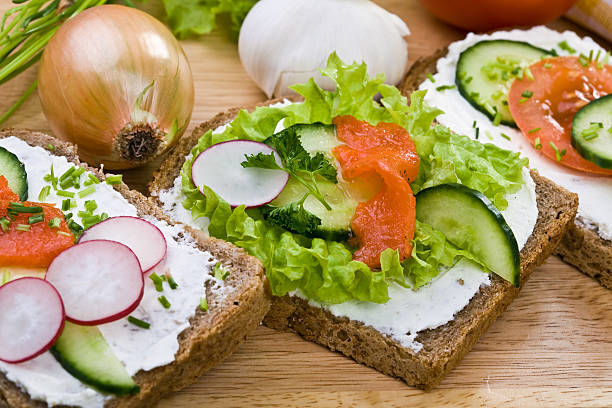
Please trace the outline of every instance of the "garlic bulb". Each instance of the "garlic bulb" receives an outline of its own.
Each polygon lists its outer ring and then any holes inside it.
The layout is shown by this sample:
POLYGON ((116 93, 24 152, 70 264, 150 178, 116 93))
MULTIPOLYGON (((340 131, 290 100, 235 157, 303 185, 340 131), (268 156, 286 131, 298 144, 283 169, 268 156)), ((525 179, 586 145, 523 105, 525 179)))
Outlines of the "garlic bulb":
POLYGON ((328 89, 334 88, 332 81, 322 76, 317 69, 324 66, 329 56, 334 50, 344 62, 366 62, 370 76, 381 73, 385 74, 387 83, 396 84, 402 79, 407 67, 408 50, 404 37, 410 33, 405 23, 397 16, 388 12, 369 0, 261 0, 251 10, 244 21, 239 38, 239 53, 244 68, 254 81, 269 96, 282 96, 295 93, 287 87, 314 77, 319 86, 328 89))

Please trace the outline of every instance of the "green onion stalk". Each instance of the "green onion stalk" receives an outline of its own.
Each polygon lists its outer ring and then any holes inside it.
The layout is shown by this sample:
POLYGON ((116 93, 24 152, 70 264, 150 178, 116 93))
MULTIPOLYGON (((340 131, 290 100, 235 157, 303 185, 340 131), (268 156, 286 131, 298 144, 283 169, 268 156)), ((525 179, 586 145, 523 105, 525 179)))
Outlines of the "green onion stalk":
MULTIPOLYGON (((47 43, 63 23, 86 9, 106 3, 109 0, 75 0, 62 5, 60 0, 13 0, 14 7, 5 12, 0 23, 0 86, 26 70, 39 60, 47 43)), ((8 119, 25 101, 37 89, 37 81, 34 81, 25 92, 5 113, 0 116, 0 125, 8 119)))

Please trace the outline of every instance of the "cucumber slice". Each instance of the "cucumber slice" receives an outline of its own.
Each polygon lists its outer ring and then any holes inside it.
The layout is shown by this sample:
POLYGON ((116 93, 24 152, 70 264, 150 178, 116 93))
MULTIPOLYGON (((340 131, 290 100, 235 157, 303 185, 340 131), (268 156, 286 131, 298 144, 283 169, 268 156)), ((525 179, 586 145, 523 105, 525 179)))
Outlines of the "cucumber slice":
POLYGON ((599 166, 603 168, 612 169, 612 93, 592 101, 580 109, 573 118, 572 129, 571 143, 581 156, 599 166))
POLYGON ((96 326, 81 326, 66 321, 64 329, 61 335, 50 351, 61 365, 65 369, 77 379, 103 392, 118 395, 132 395, 138 393, 140 388, 132 379, 121 362, 115 355, 96 326))
POLYGON ((516 286, 520 287, 520 255, 517 242, 513 233, 496 207, 480 192, 459 184, 442 184, 420 191, 416 196, 416 218, 442 232, 450 242, 462 249, 468 250, 494 273, 507 280, 516 286))
POLYGON ((313 124, 298 124, 293 126, 295 129, 305 150, 313 157, 316 153, 322 153, 333 162, 335 160, 331 151, 342 143, 337 139, 334 125, 328 125, 318 122, 313 124))
MULTIPOLYGON (((321 224, 313 230, 303 233, 308 236, 338 241, 346 240, 350 234, 350 227, 358 202, 352 198, 346 188, 345 183, 334 184, 333 182, 319 180, 319 189, 327 203, 331 206, 332 210, 328 210, 312 195, 308 196, 303 205, 304 209, 320 218, 321 224)), ((274 208, 284 206, 301 200, 307 191, 305 187, 294 179, 290 179, 286 187, 277 198, 268 205, 262 207, 262 213, 266 219, 269 214, 274 208)), ((284 219, 281 226, 289 230, 296 232, 292 227, 292 219, 284 219)), ((276 224, 280 224, 276 219, 276 224)))
POLYGON ((515 78, 522 78, 525 74, 524 69, 538 60, 554 55, 549 51, 533 46, 525 42, 506 40, 485 40, 477 43, 462 52, 457 63, 455 82, 460 93, 472 106, 486 115, 493 121, 498 113, 501 124, 517 127, 508 108, 507 96, 511 85, 515 78))
POLYGON ((19 196, 20 201, 26 201, 28 197, 28 187, 27 176, 24 165, 13 153, 2 147, 0 147, 0 174, 6 178, 9 186, 12 191, 19 196))

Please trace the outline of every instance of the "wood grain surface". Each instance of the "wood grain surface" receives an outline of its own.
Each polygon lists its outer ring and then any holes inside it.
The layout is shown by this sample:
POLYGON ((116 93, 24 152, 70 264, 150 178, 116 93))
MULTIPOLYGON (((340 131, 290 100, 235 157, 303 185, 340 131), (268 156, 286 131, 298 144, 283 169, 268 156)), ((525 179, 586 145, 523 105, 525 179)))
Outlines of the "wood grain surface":
MULTIPOLYGON (((444 380, 439 388, 429 393, 422 392, 291 334, 276 332, 261 326, 247 339, 237 352, 214 370, 200 378, 195 384, 162 400, 158 406, 167 408, 216 407, 351 407, 374 406, 397 407, 478 407, 482 406, 535 407, 585 406, 612 407, 612 293, 553 256, 535 272, 519 297, 480 340, 459 366, 444 380)), ((236 45, 221 31, 204 37, 182 42, 195 75, 196 101, 189 132, 199 123, 230 107, 255 103, 266 99, 247 76, 240 64, 236 45)), ((424 11, 416 0, 378 0, 377 2, 406 21, 412 32, 409 38, 409 63, 466 34, 438 21, 424 11)), ((7 123, 6 127, 21 127, 50 132, 37 97, 33 96, 7 123)), ((0 111, 4 111, 27 87, 36 75, 35 68, 0 88, 0 111)), ((125 181, 143 192, 157 162, 144 168, 125 172, 125 181)), ((564 19, 549 24, 556 29, 572 28, 584 35, 584 31, 564 19)), ((0 0, 0 13, 10 7, 10 0, 0 0)))

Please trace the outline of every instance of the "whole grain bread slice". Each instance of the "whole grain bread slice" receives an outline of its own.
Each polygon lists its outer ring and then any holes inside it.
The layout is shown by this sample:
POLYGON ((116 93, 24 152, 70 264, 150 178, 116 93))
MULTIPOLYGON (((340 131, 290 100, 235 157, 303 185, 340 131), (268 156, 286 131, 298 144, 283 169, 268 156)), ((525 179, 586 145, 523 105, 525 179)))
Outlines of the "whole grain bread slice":
MULTIPOLYGON (((358 321, 340 318, 321 308, 312 306, 302 298, 287 296, 273 298, 271 309, 264 321, 266 326, 279 330, 296 332, 306 339, 323 345, 333 350, 337 350, 359 362, 372 367, 388 375, 400 378, 410 385, 428 390, 438 385, 442 379, 474 345, 480 336, 520 292, 506 281, 494 275, 489 286, 482 287, 465 308, 456 315, 454 320, 436 329, 420 332, 416 340, 424 346, 419 352, 401 346, 397 341, 358 321)), ((531 175, 535 181, 539 214, 535 229, 521 252, 521 286, 525 283, 533 270, 549 256, 574 219, 578 203, 577 196, 532 171, 531 175)), ((149 187, 153 197, 161 190, 170 189, 179 173, 185 157, 203 134, 229 122, 235 117, 240 109, 236 108, 219 114, 201 125, 188 137, 184 137, 161 166, 149 187)), ((260 105, 269 105, 279 100, 273 100, 260 105)), ((253 110, 256 106, 250 106, 246 110, 253 110)))
MULTIPOLYGON (((604 239, 599 235, 595 226, 586 226, 577 218, 570 226, 554 253, 558 255, 567 263, 572 265, 585 274, 595 279, 604 287, 612 290, 612 241, 604 239)), ((438 50, 429 56, 420 58, 415 62, 408 72, 400 88, 403 94, 408 97, 414 91, 426 80, 428 75, 437 73, 437 61, 448 53, 448 48, 438 50)))
MULTIPOLYGON (((104 406, 110 408, 151 407, 166 393, 179 390, 190 384, 203 373, 214 367, 235 351, 239 344, 257 327, 270 308, 270 296, 261 262, 228 242, 206 236, 199 231, 185 227, 186 232, 192 236, 201 251, 206 251, 223 264, 230 272, 225 282, 226 289, 223 296, 207 287, 208 312, 204 312, 198 308, 194 317, 190 319, 190 327, 179 334, 179 349, 175 356, 175 362, 147 371, 139 371, 133 378, 140 387, 140 393, 127 397, 114 397, 104 406)), ((38 146, 47 149, 51 144, 54 154, 64 156, 71 162, 86 168, 103 181, 105 174, 80 162, 75 146, 41 133, 24 130, 5 130, 0 132, 0 139, 11 136, 18 137, 32 146, 38 146)), ((0 373, 0 407, 48 407, 45 402, 32 400, 28 395, 0 373)), ((138 209, 139 216, 152 216, 169 223, 174 224, 159 208, 154 201, 122 184, 113 187, 138 209)))

